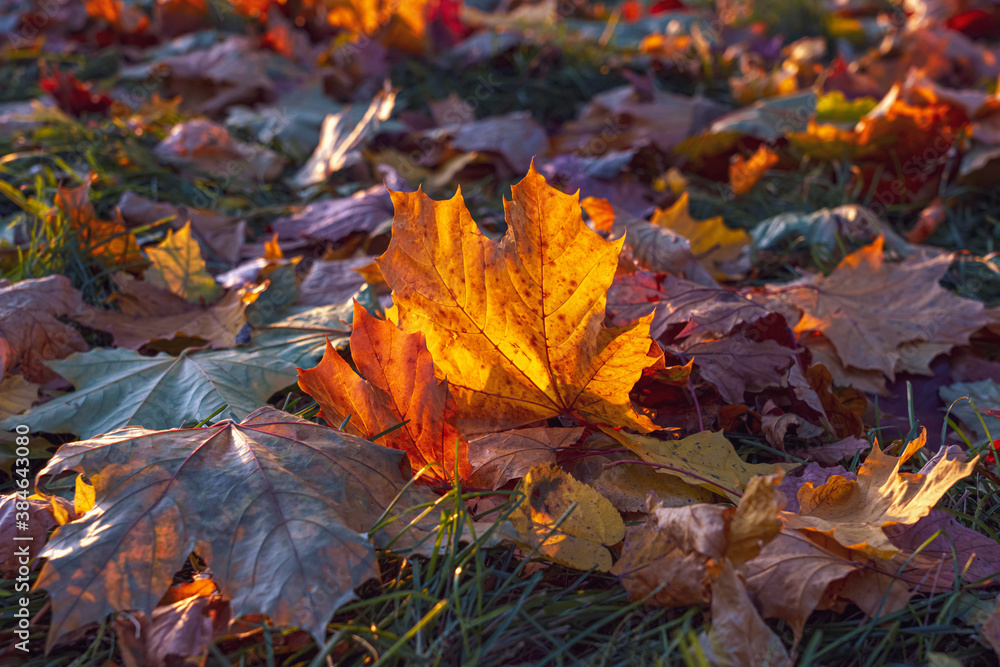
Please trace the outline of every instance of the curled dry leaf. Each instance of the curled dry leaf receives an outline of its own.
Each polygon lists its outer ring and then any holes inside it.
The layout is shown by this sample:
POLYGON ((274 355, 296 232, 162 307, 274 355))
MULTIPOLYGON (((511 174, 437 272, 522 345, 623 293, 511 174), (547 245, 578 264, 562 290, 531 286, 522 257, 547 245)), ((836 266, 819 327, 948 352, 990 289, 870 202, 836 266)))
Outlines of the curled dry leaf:
POLYGON ((471 469, 468 457, 468 444, 455 425, 455 404, 446 381, 436 381, 433 361, 421 333, 405 334, 391 322, 375 318, 355 301, 353 330, 350 339, 352 357, 358 369, 357 374, 328 342, 323 359, 315 369, 299 369, 299 386, 320 404, 322 417, 335 429, 346 421, 346 431, 365 438, 370 438, 396 426, 404 424, 379 439, 380 444, 406 452, 415 473, 426 467, 417 480, 427 484, 455 483, 456 472, 460 481, 468 479, 471 469))
POLYGON ((665 606, 681 606, 708 602, 712 599, 713 583, 725 561, 739 565, 757 556, 761 548, 779 534, 781 527, 779 513, 784 500, 777 488, 781 475, 754 477, 736 508, 715 504, 698 504, 685 507, 672 507, 650 504, 646 523, 628 535, 621 558, 611 570, 618 575, 633 601, 657 591, 651 600, 665 606))
POLYGON ((523 546, 559 563, 582 570, 594 568, 600 571, 609 571, 612 565, 611 552, 606 548, 622 541, 625 536, 625 526, 619 513, 608 500, 592 488, 574 479, 571 475, 552 465, 533 468, 524 476, 522 488, 525 498, 510 517, 510 521, 517 531, 523 546))
POLYGON ((647 432, 654 427, 647 417, 635 413, 628 394, 644 369, 662 363, 662 355, 651 351, 647 317, 630 327, 604 328, 606 292, 612 282, 622 242, 606 242, 584 224, 577 198, 556 191, 532 168, 520 184, 513 186, 513 199, 505 203, 508 232, 499 244, 479 232, 460 195, 448 201, 433 201, 422 193, 392 193, 396 209, 390 246, 378 263, 392 290, 403 331, 423 331, 439 372, 448 379, 458 403, 460 428, 468 434, 521 426, 557 415, 576 415, 591 422, 621 425, 647 432))
POLYGON ((845 547, 883 558, 890 557, 899 551, 882 530, 883 526, 913 524, 926 515, 953 484, 971 473, 979 457, 966 463, 941 457, 931 469, 917 473, 902 473, 899 467, 926 443, 926 431, 922 430, 920 436, 908 443, 900 457, 887 455, 875 444, 857 474, 856 481, 833 475, 822 485, 806 482, 798 491, 799 513, 785 513, 785 521, 792 527, 815 531, 831 537, 845 547))
MULTIPOLYGON (((84 473, 95 485, 96 510, 60 528, 43 552, 46 562, 37 584, 51 595, 53 610, 49 647, 63 634, 114 611, 136 609, 149 616, 181 566, 195 548, 207 560, 223 593, 231 599, 233 617, 256 613, 267 614, 277 625, 296 625, 309 631, 317 641, 323 641, 327 622, 337 608, 355 596, 353 589, 379 573, 369 532, 404 487, 403 454, 269 408, 261 408, 239 424, 228 420, 206 428, 154 431, 133 427, 62 447, 39 475, 40 480, 71 470, 84 473)), ((413 488, 403 493, 394 512, 433 500, 425 492, 413 488)))
POLYGON ((742 581, 729 561, 724 561, 712 587, 711 624, 709 631, 700 635, 699 639, 706 657, 712 665, 723 667, 736 667, 747 665, 766 667, 791 667, 793 663, 782 641, 762 620, 749 596, 742 581))
POLYGON ((66 317, 73 318, 83 316, 84 308, 80 293, 72 287, 69 280, 63 276, 49 276, 41 279, 25 280, 13 285, 5 284, 0 289, 0 360, 4 374, 19 372, 30 381, 42 384, 59 376, 43 363, 48 360, 63 358, 74 352, 86 351, 88 347, 78 330, 57 318, 66 317))
POLYGON ((376 94, 367 106, 359 105, 349 105, 339 112, 327 115, 321 127, 319 143, 306 163, 289 181, 296 187, 303 188, 324 181, 331 175, 356 160, 356 150, 368 136, 376 130, 380 124, 389 118, 393 110, 397 91, 386 88, 376 94))

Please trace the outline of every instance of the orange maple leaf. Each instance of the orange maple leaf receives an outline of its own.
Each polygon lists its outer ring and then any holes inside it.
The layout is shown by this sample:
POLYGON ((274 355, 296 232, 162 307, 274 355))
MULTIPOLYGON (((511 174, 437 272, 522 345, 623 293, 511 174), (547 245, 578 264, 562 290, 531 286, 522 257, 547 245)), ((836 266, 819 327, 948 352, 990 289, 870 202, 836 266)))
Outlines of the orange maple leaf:
POLYGON ((335 428, 347 420, 345 429, 351 433, 370 438, 404 422, 403 426, 379 438, 379 443, 408 453, 414 472, 434 462, 418 479, 427 485, 450 481, 457 470, 459 479, 467 479, 472 471, 468 458, 468 444, 455 427, 455 400, 450 394, 447 381, 436 381, 433 361, 421 333, 405 334, 390 322, 376 319, 355 301, 354 326, 350 339, 352 356, 361 375, 356 374, 328 340, 325 354, 319 365, 311 369, 299 369, 299 386, 319 403, 322 417, 335 428))
POLYGON ((89 183, 75 188, 60 188, 55 198, 56 207, 62 210, 67 217, 71 228, 77 233, 77 243, 90 257, 99 258, 113 265, 126 267, 133 264, 140 264, 145 262, 135 237, 121 221, 105 221, 98 218, 89 197, 89 183))
POLYGON ((627 327, 604 328, 606 293, 613 279, 623 241, 608 242, 584 225, 577 195, 566 195, 549 186, 533 167, 522 182, 512 187, 513 199, 504 203, 508 230, 499 244, 479 232, 459 193, 448 201, 433 201, 421 191, 414 193, 392 192, 395 211, 390 246, 377 262, 393 291, 400 327, 409 332, 422 331, 441 376, 447 377, 458 403, 460 425, 465 433, 478 433, 516 427, 559 415, 574 415, 589 421, 648 431, 655 428, 650 420, 634 411, 628 394, 644 369, 662 362, 662 354, 649 337, 650 315, 627 327))

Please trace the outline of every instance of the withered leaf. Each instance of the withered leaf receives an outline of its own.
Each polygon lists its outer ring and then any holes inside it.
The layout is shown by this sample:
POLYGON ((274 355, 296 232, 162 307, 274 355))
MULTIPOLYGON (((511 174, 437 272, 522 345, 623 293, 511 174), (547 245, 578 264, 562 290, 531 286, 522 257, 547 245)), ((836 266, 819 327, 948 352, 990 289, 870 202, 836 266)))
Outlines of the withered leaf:
POLYGON ((193 303, 175 294, 146 282, 123 277, 116 279, 120 291, 113 297, 120 310, 91 310, 79 320, 88 326, 111 333, 118 347, 136 350, 154 340, 170 340, 176 337, 198 339, 207 342, 214 348, 226 348, 236 346, 237 334, 245 324, 244 290, 231 290, 215 303, 208 305, 193 303))
POLYGON ((209 275, 197 241, 191 236, 191 223, 187 222, 179 231, 168 230, 166 238, 157 246, 144 248, 152 263, 145 273, 145 280, 153 285, 164 289, 193 303, 211 303, 221 294, 222 290, 213 277, 209 275))
POLYGON ((712 588, 712 620, 709 632, 701 634, 700 641, 706 656, 713 665, 732 667, 743 665, 759 665, 763 667, 791 667, 792 661, 780 638, 763 622, 749 597, 742 581, 729 561, 724 561, 712 588))
POLYGON ((878 370, 892 380, 897 369, 931 374, 925 362, 904 367, 905 356, 913 357, 914 348, 931 345, 935 354, 966 343, 970 335, 987 322, 981 302, 959 297, 947 291, 938 284, 952 261, 948 253, 934 254, 927 252, 911 256, 899 263, 886 262, 883 249, 885 240, 881 237, 873 243, 847 256, 828 277, 816 276, 792 285, 774 289, 775 295, 802 311, 802 316, 794 326, 796 332, 820 332, 830 342, 844 366, 862 370, 878 370), (904 355, 903 345, 909 345, 904 355))
POLYGON ((605 429, 607 434, 632 451, 642 460, 654 465, 659 472, 680 477, 686 483, 699 486, 735 501, 740 497, 743 489, 755 475, 766 475, 774 473, 776 469, 790 469, 796 466, 788 464, 748 464, 739 457, 732 445, 721 432, 706 431, 673 441, 605 429))
MULTIPOLYGON (((276 624, 301 626, 322 642, 328 620, 337 608, 354 597, 353 589, 378 573, 373 544, 366 534, 407 482, 400 471, 403 454, 269 408, 261 408, 239 424, 228 420, 206 428, 157 431, 131 427, 92 439, 63 446, 40 474, 39 480, 71 470, 85 473, 96 489, 96 510, 60 528, 44 551, 46 562, 37 585, 49 592, 54 607, 49 646, 63 634, 116 610, 136 609, 150 614, 191 551, 196 550, 208 562, 223 593, 231 598, 233 617, 256 613, 267 614, 276 624)), ((431 499, 415 488, 402 495, 395 512, 431 499)))
POLYGON ((474 471, 469 482, 474 486, 495 489, 499 488, 511 480, 523 477, 531 468, 556 463, 557 450, 573 445, 583 433, 583 427, 562 428, 546 427, 536 427, 510 430, 487 434, 471 439, 468 447, 469 459, 474 471))
POLYGON ((523 491, 526 497, 510 518, 525 547, 538 550, 543 555, 555 561, 574 568, 608 571, 612 565, 611 554, 607 547, 619 542, 625 537, 625 526, 619 513, 609 501, 592 488, 574 479, 571 475, 552 465, 532 468, 523 478, 523 491))
POLYGON ((0 287, 0 360, 4 374, 17 371, 32 382, 43 383, 59 376, 43 363, 48 360, 63 358, 74 352, 86 351, 88 347, 80 334, 74 327, 59 320, 59 317, 77 317, 83 314, 84 309, 80 293, 72 287, 69 280, 63 276, 50 276, 40 279, 27 280, 0 287))
POLYGON ((887 559, 899 551, 881 528, 897 524, 913 524, 926 515, 953 484, 971 473, 977 459, 964 463, 958 460, 942 457, 925 473, 900 473, 900 466, 926 443, 926 431, 922 430, 920 436, 908 443, 900 457, 888 456, 875 444, 857 474, 857 480, 849 480, 837 474, 819 486, 806 482, 798 491, 799 513, 785 513, 785 521, 792 527, 812 530, 831 537, 844 546, 887 559))

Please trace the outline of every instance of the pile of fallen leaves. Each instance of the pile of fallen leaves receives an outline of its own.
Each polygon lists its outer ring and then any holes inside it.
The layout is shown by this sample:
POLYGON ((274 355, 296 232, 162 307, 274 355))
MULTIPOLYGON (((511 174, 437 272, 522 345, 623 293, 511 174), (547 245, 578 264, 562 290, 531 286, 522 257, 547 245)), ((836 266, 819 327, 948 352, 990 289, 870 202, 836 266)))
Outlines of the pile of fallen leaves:
MULTIPOLYGON (((779 3, 583 2, 86 0, 58 5, 22 0, 0 10, 9 39, 0 59, 13 84, 0 103, 0 269, 0 414, 7 494, 0 499, 0 568, 11 581, 19 573, 16 536, 31 531, 35 596, 45 596, 46 651, 77 644, 110 615, 127 666, 197 660, 250 621, 303 629, 322 648, 331 618, 380 575, 380 553, 437 559, 435 507, 445 493, 465 491, 469 536, 544 567, 611 573, 635 602, 705 611, 695 644, 709 665, 791 665, 814 611, 889 616, 921 597, 961 589, 993 611, 968 622, 970 640, 1000 652, 998 501, 1000 486, 1000 269, 989 210, 999 156, 1000 19, 992 5, 779 3)), ((5 619, 3 657, 23 656, 5 619)))

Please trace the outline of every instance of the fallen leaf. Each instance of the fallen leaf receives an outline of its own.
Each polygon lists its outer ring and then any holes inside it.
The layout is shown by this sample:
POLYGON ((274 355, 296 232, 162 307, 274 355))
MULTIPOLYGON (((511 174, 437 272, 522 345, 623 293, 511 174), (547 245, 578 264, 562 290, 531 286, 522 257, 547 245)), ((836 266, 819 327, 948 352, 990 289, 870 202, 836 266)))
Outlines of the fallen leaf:
POLYGON ((625 536, 625 526, 618 512, 609 501, 593 489, 552 465, 533 468, 524 476, 522 490, 526 498, 509 517, 526 549, 537 550, 547 558, 576 569, 608 571, 612 564, 611 553, 607 547, 619 543, 625 536))
POLYGON ((548 152, 548 137, 543 127, 531 117, 530 112, 522 111, 466 123, 457 128, 451 140, 452 145, 455 149, 466 152, 485 151, 496 153, 502 156, 513 173, 523 173, 531 167, 533 158, 548 152))
POLYGON ((294 312, 283 319, 253 329, 251 333, 251 350, 265 352, 285 361, 293 367, 307 368, 315 365, 323 355, 329 339, 337 348, 346 346, 351 326, 344 321, 351 318, 353 305, 350 303, 329 306, 296 308, 294 312))
POLYGON ((389 248, 377 262, 391 288, 403 331, 423 331, 439 372, 447 377, 458 402, 460 429, 469 434, 516 427, 557 415, 577 415, 589 421, 611 423, 645 431, 654 428, 649 419, 634 412, 628 393, 644 369, 662 361, 649 353, 648 318, 631 327, 604 329, 606 291, 612 280, 622 242, 606 242, 584 225, 577 198, 553 190, 533 168, 520 184, 513 186, 513 200, 504 203, 509 232, 499 244, 487 238, 477 229, 459 193, 452 200, 435 202, 422 193, 392 193, 396 211, 389 248))
POLYGON ((1000 660, 1000 597, 997 601, 997 606, 982 625, 980 631, 983 637, 993 649, 1000 660))
POLYGON ((64 360, 50 362, 51 367, 75 386, 76 390, 37 407, 26 414, 0 421, 0 428, 13 429, 16 424, 26 424, 32 431, 41 430, 52 433, 75 433, 85 438, 130 425, 140 425, 154 429, 176 428, 187 420, 199 421, 226 404, 218 419, 240 418, 250 413, 277 391, 295 383, 295 372, 289 364, 265 352, 220 351, 189 353, 185 349, 177 358, 163 353, 152 356, 144 356, 130 350, 98 348, 83 354, 77 353, 64 360))
POLYGON ((164 78, 169 97, 180 97, 184 111, 216 116, 233 104, 253 104, 272 97, 275 86, 268 75, 268 58, 266 53, 255 47, 253 40, 247 36, 230 34, 221 42, 166 58, 150 65, 143 75, 164 78))
MULTIPOLYGON (((120 220, 106 221, 98 218, 89 198, 89 180, 86 184, 73 188, 59 188, 55 198, 55 209, 59 209, 66 217, 71 228, 77 234, 76 243, 89 257, 98 258, 111 266, 134 269, 143 264, 144 260, 135 237, 120 220)), ((54 210, 49 217, 57 215, 54 210)))
POLYGON ((828 608, 836 596, 828 591, 830 586, 862 568, 863 564, 821 547, 799 532, 794 530, 782 532, 762 548, 758 556, 746 562, 741 569, 746 579, 746 587, 760 602, 764 618, 779 618, 790 624, 797 641, 801 638, 806 621, 814 610, 828 608))
POLYGON ((901 456, 895 457, 883 453, 876 443, 858 472, 856 481, 835 475, 819 486, 807 481, 798 491, 799 510, 797 514, 785 513, 786 522, 792 527, 811 530, 830 536, 845 547, 883 558, 890 557, 899 551, 882 530, 883 526, 913 524, 926 515, 953 484, 971 473, 978 458, 966 463, 953 459, 942 458, 928 471, 917 473, 901 473, 899 467, 926 443, 926 431, 922 430, 920 435, 906 446, 901 456))
MULTIPOLYGON (((116 610, 139 610, 149 616, 194 548, 209 562, 221 590, 232 600, 232 616, 266 613, 276 625, 302 627, 322 642, 327 622, 337 608, 355 597, 354 588, 379 574, 374 549, 367 533, 400 493, 406 480, 399 471, 403 454, 269 408, 259 409, 239 424, 229 420, 205 428, 155 431, 135 427, 63 446, 40 473, 40 481, 71 469, 85 474, 95 484, 96 510, 59 529, 43 552, 46 561, 36 585, 49 591, 53 609, 49 647, 63 634, 116 610), (260 578, 261 567, 270 574, 260 578)), ((402 511, 430 498, 412 488, 401 496, 394 511, 402 511)))
POLYGON ((714 493, 725 496, 734 501, 738 500, 746 486, 755 475, 768 475, 779 469, 793 469, 795 464, 748 464, 739 457, 732 445, 720 432, 704 431, 679 440, 669 441, 609 429, 605 429, 605 433, 632 451, 642 460, 653 465, 661 473, 677 476, 689 484, 701 486, 714 493))
POLYGON ((375 318, 355 301, 353 328, 350 338, 351 353, 358 372, 354 371, 329 342, 320 365, 311 369, 299 369, 299 387, 320 404, 322 418, 335 429, 346 421, 346 431, 368 439, 398 425, 404 425, 378 439, 380 444, 406 452, 415 473, 425 468, 417 480, 430 485, 451 484, 468 479, 471 469, 468 456, 468 444, 455 427, 455 404, 446 381, 436 381, 434 364, 421 333, 405 334, 391 322, 375 318))
POLYGON ((765 145, 761 145, 755 153, 749 158, 745 158, 741 155, 737 155, 729 167, 729 182, 735 194, 739 197, 750 192, 769 169, 777 164, 779 160, 778 155, 768 149, 765 145))
POLYGON ((979 532, 962 525, 953 516, 942 510, 933 509, 926 515, 911 525, 893 525, 882 528, 896 548, 911 552, 919 551, 923 556, 940 559, 946 563, 945 567, 952 568, 953 548, 955 556, 954 561, 965 580, 971 583, 1000 575, 1000 544, 995 540, 979 532), (941 535, 933 536, 941 530, 941 535))
MULTIPOLYGON (((22 565, 34 570, 39 563, 38 557, 47 541, 49 531, 59 525, 49 500, 16 493, 11 493, 0 497, 0 533, 3 539, 0 543, 0 576, 9 580, 14 579, 22 565), (30 556, 31 563, 22 562, 24 546, 30 556), (26 525, 23 529, 19 524, 26 525)), ((72 503, 62 498, 53 496, 50 501, 75 520, 72 503)))
POLYGON ((340 305, 349 301, 366 282, 366 279, 357 271, 372 264, 372 257, 361 257, 347 260, 314 261, 300 287, 297 304, 311 306, 340 305))
POLYGON ((275 152, 261 146, 242 143, 232 138, 224 127, 211 121, 203 119, 193 119, 175 125, 167 136, 153 149, 156 156, 167 163, 183 169, 195 170, 226 183, 258 183, 272 180, 281 173, 285 160, 275 152))
POLYGON ((245 238, 246 222, 213 211, 190 208, 146 199, 132 192, 126 192, 119 201, 117 206, 126 224, 131 227, 147 225, 172 217, 170 224, 175 229, 179 229, 189 222, 193 234, 203 246, 210 258, 216 259, 231 265, 238 264, 245 238))
POLYGON ((487 434, 471 439, 468 444, 469 460, 473 468, 469 484, 483 488, 498 489, 509 481, 524 477, 531 468, 555 463, 559 449, 568 448, 578 440, 584 431, 583 427, 564 428, 536 427, 510 430, 487 434))
POLYGON ((167 236, 157 246, 144 248, 152 263, 145 273, 145 280, 153 285, 167 290, 193 303, 211 303, 221 294, 222 290, 212 276, 208 274, 198 243, 191 237, 191 223, 187 222, 177 233, 168 229, 167 236))
POLYGON ((321 128, 319 145, 315 149, 304 166, 289 180, 293 186, 303 188, 325 181, 329 176, 346 166, 352 160, 351 153, 391 115, 395 103, 396 91, 386 88, 375 95, 367 107, 359 105, 349 105, 338 113, 327 115, 321 128))
POLYGON ((750 245, 751 238, 745 231, 728 228, 720 216, 702 220, 696 220, 689 214, 689 195, 685 191, 676 203, 668 209, 658 210, 651 220, 652 224, 672 230, 690 241, 692 254, 714 275, 723 274, 720 264, 736 259, 741 253, 743 248, 750 245))
MULTIPOLYGON (((619 326, 631 323, 656 309, 650 329, 650 335, 658 340, 671 326, 692 324, 702 331, 726 334, 742 324, 749 324, 771 315, 767 309, 736 292, 715 286, 701 285, 675 276, 654 274, 646 270, 616 278, 608 293, 608 310, 612 323, 619 326)), ((691 334, 696 329, 690 328, 684 334, 691 334)))
POLYGON ((637 463, 626 462, 635 458, 629 453, 606 451, 619 448, 619 443, 603 433, 595 433, 583 443, 575 447, 568 461, 563 463, 564 468, 577 479, 592 487, 608 499, 620 512, 644 512, 650 493, 659 505, 673 507, 712 502, 717 496, 704 488, 687 482, 678 477, 659 474, 655 468, 637 463))
MULTIPOLYGON (((924 253, 912 256, 899 263, 885 262, 883 238, 873 243, 847 256, 828 277, 814 276, 790 285, 773 289, 775 295, 802 311, 802 316, 794 326, 796 332, 820 332, 832 344, 844 366, 862 370, 878 370, 892 380, 904 359, 904 345, 910 350, 928 345, 940 345, 942 351, 967 343, 970 335, 986 323, 982 303, 946 292, 938 283, 951 263, 951 255, 924 253)), ((809 338, 802 340, 808 347, 809 338)))
POLYGON ((790 667, 793 663, 779 637, 764 623, 746 592, 746 588, 731 564, 725 560, 712 587, 712 602, 711 607, 712 619, 710 629, 698 636, 705 655, 712 665, 735 667, 742 665, 759 665, 763 667, 790 667))
POLYGON ((781 476, 760 476, 750 483, 737 509, 717 504, 699 504, 682 507, 673 507, 652 503, 647 507, 648 516, 645 523, 629 533, 620 559, 610 571, 620 577, 632 601, 653 594, 651 601, 664 606, 684 606, 712 601, 713 583, 722 565, 733 559, 740 563, 757 555, 762 546, 779 534, 782 525, 778 515, 783 500, 775 488, 781 476))
POLYGON ((231 619, 230 600, 205 594, 191 596, 168 604, 157 606, 152 612, 152 617, 148 622, 145 613, 140 612, 131 619, 116 618, 114 626, 120 645, 125 667, 169 667, 206 654, 212 641, 218 636, 225 634, 231 619))
POLYGON ((783 386, 794 361, 796 351, 771 339, 755 340, 740 331, 724 337, 705 336, 685 339, 678 344, 665 346, 666 350, 678 356, 682 362, 692 360, 704 379, 716 387, 724 401, 735 404, 743 403, 745 391, 758 392, 768 387, 783 386))
POLYGON ((38 385, 27 380, 23 375, 11 375, 0 382, 0 419, 4 419, 22 412, 30 407, 38 397, 38 385))
POLYGON ((7 284, 0 287, 0 360, 4 374, 18 372, 28 380, 40 384, 59 377, 43 363, 49 360, 63 358, 74 352, 84 351, 89 348, 76 328, 61 321, 60 317, 76 317, 83 314, 84 308, 80 293, 72 287, 69 280, 63 276, 49 276, 41 279, 23 280, 14 285, 7 284))
POLYGON ((281 239, 309 239, 315 241, 337 242, 353 232, 372 233, 392 220, 392 202, 384 186, 380 185, 356 193, 349 197, 337 199, 326 199, 313 202, 290 216, 277 219, 271 225, 281 239))
POLYGON ((600 155, 609 150, 621 150, 652 145, 661 151, 668 152, 690 135, 699 117, 710 114, 713 106, 702 99, 653 89, 649 99, 630 85, 626 85, 599 93, 582 109, 577 119, 565 123, 554 142, 557 151, 561 153, 579 152, 584 155, 600 155))
POLYGON ((91 310, 78 319, 87 326, 112 333, 116 346, 137 350, 152 341, 188 338, 206 342, 215 348, 228 348, 237 345, 237 334, 246 323, 244 298, 245 290, 231 290, 215 303, 210 305, 197 305, 175 294, 146 282, 120 276, 115 278, 120 290, 113 298, 118 310, 91 310))

